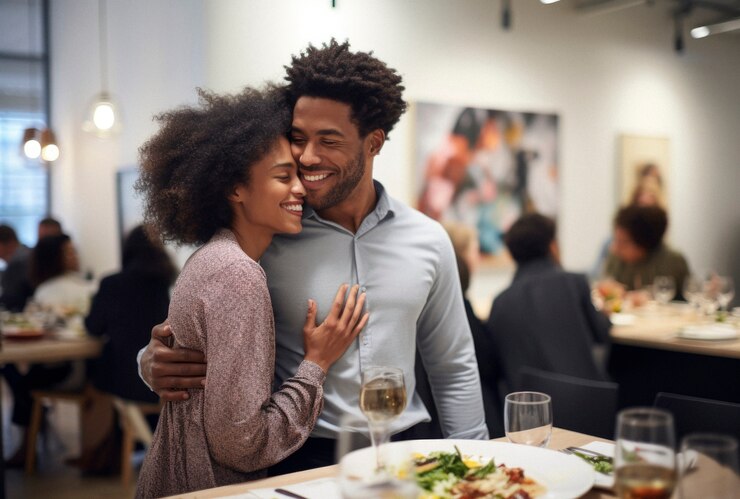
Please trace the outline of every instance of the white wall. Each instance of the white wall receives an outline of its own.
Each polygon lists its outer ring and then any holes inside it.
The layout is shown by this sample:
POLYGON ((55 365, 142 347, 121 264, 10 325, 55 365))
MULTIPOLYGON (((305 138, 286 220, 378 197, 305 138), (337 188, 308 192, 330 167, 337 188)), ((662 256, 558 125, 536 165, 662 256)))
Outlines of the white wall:
POLYGON ((137 161, 137 149, 156 129, 151 116, 169 108, 196 101, 195 87, 204 85, 204 56, 205 44, 202 2, 170 0, 108 0, 108 44, 109 88, 122 112, 122 130, 112 138, 102 139, 84 132, 81 127, 94 97, 101 89, 98 38, 98 2, 94 0, 51 2, 52 50, 52 117, 61 151, 60 159, 52 166, 52 213, 59 218, 78 246, 83 267, 92 270, 97 276, 120 268, 120 260, 116 197, 116 173, 120 168, 134 166, 137 161))
MULTIPOLYGON (((122 97, 127 121, 124 133, 118 141, 102 143, 77 131, 81 110, 97 87, 93 1, 54 2, 55 114, 66 156, 54 178, 55 210, 79 232, 84 249, 98 271, 115 265, 113 234, 115 214, 112 173, 118 165, 134 162, 136 148, 153 129, 144 118, 155 111, 193 98, 192 88, 201 82, 201 63, 207 87, 220 91, 234 91, 244 85, 282 78, 284 65, 310 42, 321 43, 333 36, 350 40, 354 49, 370 50, 404 75, 407 99, 558 113, 561 119, 561 188, 560 237, 565 266, 572 269, 587 270, 608 232, 615 205, 617 135, 628 133, 670 137, 671 145, 671 241, 685 252, 693 269, 728 272, 740 253, 740 99, 740 36, 728 35, 687 42, 687 52, 679 57, 672 49, 673 28, 664 7, 638 7, 594 18, 575 15, 571 1, 545 6, 534 0, 518 0, 514 3, 514 27, 507 33, 500 28, 498 0, 338 0, 334 9, 329 0, 237 0, 133 2, 112 1, 111 86, 122 97)), ((412 200, 410 119, 405 116, 377 160, 375 174, 397 198, 412 200)), ((473 292, 487 299, 508 280, 508 273, 489 271, 475 280, 473 292)))

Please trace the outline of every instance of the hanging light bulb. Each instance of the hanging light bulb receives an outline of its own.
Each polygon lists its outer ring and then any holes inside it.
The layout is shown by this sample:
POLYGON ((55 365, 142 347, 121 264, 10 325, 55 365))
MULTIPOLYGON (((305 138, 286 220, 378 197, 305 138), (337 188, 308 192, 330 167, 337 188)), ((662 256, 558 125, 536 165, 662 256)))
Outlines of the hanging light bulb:
POLYGON ((114 101, 107 90, 107 29, 106 4, 105 0, 99 0, 99 48, 100 62, 101 84, 102 90, 93 100, 90 106, 87 119, 83 124, 83 130, 94 133, 102 137, 106 137, 118 131, 120 127, 120 114, 114 101))
POLYGON ((41 145, 39 141, 39 130, 35 128, 26 128, 24 132, 22 144, 23 152, 26 157, 30 159, 35 159, 39 157, 41 153, 41 145))
POLYGON ((59 158, 60 152, 56 143, 55 134, 48 128, 41 131, 41 140, 40 144, 41 148, 41 158, 46 162, 53 162, 59 158))

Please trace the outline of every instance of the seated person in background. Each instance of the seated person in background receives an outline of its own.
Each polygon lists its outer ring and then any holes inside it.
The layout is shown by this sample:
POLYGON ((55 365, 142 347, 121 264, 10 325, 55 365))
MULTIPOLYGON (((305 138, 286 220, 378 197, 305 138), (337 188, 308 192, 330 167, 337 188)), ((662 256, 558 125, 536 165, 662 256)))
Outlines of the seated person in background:
POLYGON ((615 280, 625 286, 628 291, 637 290, 651 285, 656 276, 669 276, 674 279, 678 298, 682 298, 681 292, 684 279, 690 274, 686 259, 679 253, 669 248, 662 240, 668 225, 667 213, 659 206, 636 206, 632 205, 621 208, 616 215, 614 223, 614 235, 605 269, 605 276, 615 280))
POLYGON ((586 276, 563 271, 559 264, 559 251, 555 236, 555 222, 546 217, 538 214, 525 214, 513 224, 505 236, 505 243, 518 266, 512 284, 494 300, 487 324, 487 333, 510 391, 519 390, 518 371, 523 366, 594 380, 606 380, 605 369, 595 361, 594 343, 607 343, 610 325, 606 316, 597 311, 592 303, 586 276))
POLYGON ((442 224, 451 239, 456 256, 465 309, 472 334, 478 363, 486 421, 491 438, 504 435, 504 431, 502 418, 503 410, 502 400, 498 386, 501 376, 498 363, 495 359, 494 349, 486 332, 484 323, 476 316, 470 301, 467 297, 467 293, 472 275, 476 270, 480 261, 480 253, 478 239, 478 232, 472 227, 457 223, 447 222, 442 224))
POLYGON ((106 341, 101 357, 92 361, 91 378, 96 388, 128 400, 156 403, 159 397, 139 381, 136 358, 140 345, 148 341, 152 324, 163 322, 167 316, 169 304, 169 288, 174 282, 177 270, 162 244, 149 238, 144 226, 140 225, 131 230, 124 243, 122 253, 122 271, 104 278, 93 300, 89 314, 85 320, 86 328, 91 335, 104 337, 106 341))
POLYGON ((33 295, 33 285, 31 284, 29 267, 31 250, 19 242, 15 230, 7 225, 0 225, 0 258, 6 262, 6 269, 0 276, 0 308, 4 308, 12 312, 21 312, 24 308, 28 299, 33 295))
MULTIPOLYGON (((47 236, 40 240, 32 252, 30 267, 31 282, 36 286, 32 304, 66 316, 87 313, 93 287, 76 274, 79 264, 76 251, 68 235, 47 236)), ((48 364, 33 364, 25 374, 21 374, 15 365, 6 365, 2 371, 13 393, 14 402, 12 422, 24 428, 25 435, 30 419, 32 406, 31 391, 69 383, 70 374, 73 370, 73 362, 60 362, 48 364)), ((22 466, 25 459, 25 437, 21 446, 12 458, 7 462, 7 466, 22 466)), ((78 363, 72 380, 81 383, 83 375, 82 364, 78 363)))

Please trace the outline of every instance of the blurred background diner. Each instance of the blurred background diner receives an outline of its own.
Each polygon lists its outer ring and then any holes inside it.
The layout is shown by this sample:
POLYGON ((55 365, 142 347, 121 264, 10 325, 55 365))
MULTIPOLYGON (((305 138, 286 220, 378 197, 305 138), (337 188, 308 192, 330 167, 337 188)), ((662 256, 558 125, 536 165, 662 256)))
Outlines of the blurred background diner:
MULTIPOLYGON (((282 78, 291 56, 312 43, 349 39, 354 50, 370 51, 402 74, 411 112, 404 115, 375 163, 374 175, 393 196, 445 223, 456 251, 468 318, 475 341, 491 437, 503 436, 503 396, 523 383, 517 378, 523 367, 531 387, 542 371, 566 385, 594 388, 615 402, 603 417, 612 431, 617 408, 654 404, 659 392, 740 405, 739 299, 734 287, 740 280, 740 140, 740 37, 737 30, 695 38, 691 28, 740 17, 740 2, 565 0, 548 4, 535 0, 332 1, 100 0, 0 0, 0 304, 3 326, 2 432, 7 496, 64 497, 64 493, 132 497, 134 479, 121 474, 121 451, 128 418, 113 405, 113 397, 136 404, 157 403, 136 373, 135 352, 147 343, 151 327, 166 316, 169 286, 193 248, 157 245, 142 232, 140 201, 131 187, 137 175, 138 148, 156 131, 153 114, 197 102, 196 86, 224 93, 282 78), (16 467, 27 464, 26 432, 38 390, 45 392, 33 474, 16 467), (26 362, 23 350, 48 341, 52 352, 73 344, 90 348, 26 362), (104 470, 71 465, 117 455, 104 470), (547 221, 525 236, 517 236, 517 222, 547 221), (542 267, 532 279, 524 278, 533 264, 542 267), (91 398, 89 387, 108 399, 91 398)), ((586 431, 576 416, 555 412, 555 421, 574 421, 572 430, 586 431)))

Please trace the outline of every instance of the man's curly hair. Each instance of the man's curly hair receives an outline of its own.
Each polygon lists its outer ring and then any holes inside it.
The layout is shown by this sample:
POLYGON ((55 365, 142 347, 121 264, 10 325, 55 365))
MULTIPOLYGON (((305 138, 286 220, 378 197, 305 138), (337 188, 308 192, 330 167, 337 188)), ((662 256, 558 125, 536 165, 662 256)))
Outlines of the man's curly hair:
POLYGON ((658 206, 644 206, 630 205, 621 208, 615 217, 614 225, 626 231, 636 245, 650 252, 656 249, 661 244, 668 225, 668 219, 666 211, 658 206))
POLYGON ((286 66, 287 91, 292 107, 301 96, 326 98, 350 104, 351 110, 351 118, 358 126, 360 136, 364 137, 373 130, 382 129, 388 135, 407 108, 407 103, 401 98, 404 88, 401 84, 402 78, 396 71, 372 55, 372 52, 350 52, 348 40, 340 45, 333 37, 329 44, 323 44, 321 48, 317 48, 310 44, 306 50, 298 56, 293 56, 291 66, 286 66))
POLYGON ((199 102, 198 106, 185 106, 160 114, 154 118, 161 123, 161 129, 140 148, 140 177, 134 186, 145 198, 145 221, 156 227, 165 241, 173 241, 180 244, 201 244, 207 242, 219 228, 231 227, 233 215, 227 196, 231 189, 239 183, 248 183, 250 167, 264 157, 280 136, 287 136, 291 121, 291 114, 283 87, 269 86, 263 90, 248 88, 236 95, 218 95, 198 88, 199 102))

